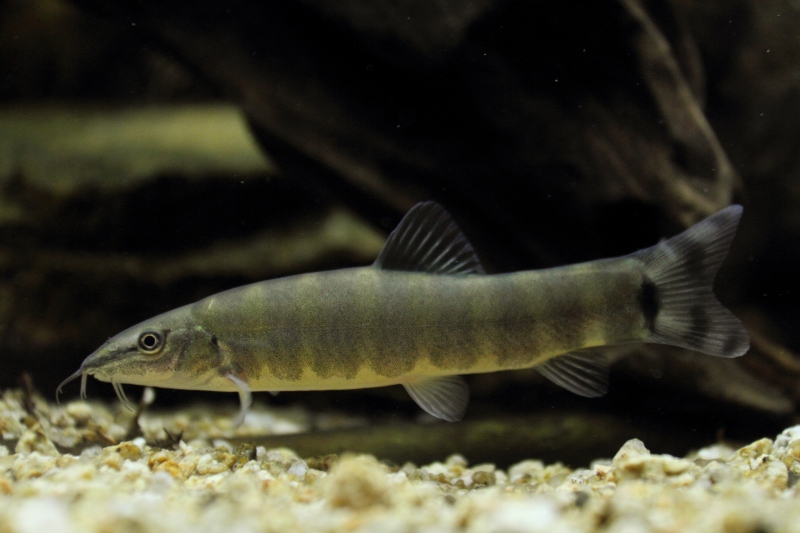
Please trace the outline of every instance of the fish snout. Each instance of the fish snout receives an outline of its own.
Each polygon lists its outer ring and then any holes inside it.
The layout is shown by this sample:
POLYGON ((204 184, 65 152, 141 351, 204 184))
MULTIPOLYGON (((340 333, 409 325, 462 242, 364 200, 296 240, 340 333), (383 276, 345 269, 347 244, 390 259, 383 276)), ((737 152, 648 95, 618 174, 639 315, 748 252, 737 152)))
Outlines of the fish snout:
POLYGON ((102 358, 101 350, 96 350, 83 361, 79 369, 64 380, 56 389, 56 398, 57 402, 64 386, 80 377, 81 381, 80 395, 82 400, 86 400, 86 390, 87 376, 95 374, 97 370, 103 366, 105 362, 102 358))

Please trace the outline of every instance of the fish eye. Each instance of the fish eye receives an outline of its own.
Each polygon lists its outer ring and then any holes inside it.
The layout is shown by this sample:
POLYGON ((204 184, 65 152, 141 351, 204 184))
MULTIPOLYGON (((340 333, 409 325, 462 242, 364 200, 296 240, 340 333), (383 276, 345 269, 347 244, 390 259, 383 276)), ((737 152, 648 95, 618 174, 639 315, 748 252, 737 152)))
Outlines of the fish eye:
POLYGON ((147 354, 154 354, 159 353, 163 346, 163 340, 160 333, 153 331, 145 331, 139 336, 138 345, 139 350, 147 354))

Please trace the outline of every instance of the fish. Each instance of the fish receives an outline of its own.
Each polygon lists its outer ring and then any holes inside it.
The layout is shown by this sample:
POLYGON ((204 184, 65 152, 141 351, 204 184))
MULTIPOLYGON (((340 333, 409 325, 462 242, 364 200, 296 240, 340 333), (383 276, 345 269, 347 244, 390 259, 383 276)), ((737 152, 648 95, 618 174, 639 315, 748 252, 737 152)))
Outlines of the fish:
POLYGON ((550 381, 580 396, 599 397, 608 390, 608 362, 596 353, 599 347, 633 343, 660 343, 726 358, 739 357, 749 350, 749 336, 741 321, 715 298, 712 287, 717 271, 727 255, 744 209, 733 204, 673 237, 629 255, 545 269, 487 275, 468 239, 442 205, 429 201, 415 205, 391 233, 373 265, 301 274, 239 286, 150 318, 115 335, 84 360, 79 369, 56 388, 56 399, 66 384, 81 377, 81 399, 86 397, 87 376, 111 383, 122 404, 131 407, 122 384, 178 389, 238 392, 240 407, 235 423, 243 422, 255 391, 343 390, 402 385, 422 410, 441 420, 458 421, 465 415, 470 392, 461 375, 533 368, 550 381))

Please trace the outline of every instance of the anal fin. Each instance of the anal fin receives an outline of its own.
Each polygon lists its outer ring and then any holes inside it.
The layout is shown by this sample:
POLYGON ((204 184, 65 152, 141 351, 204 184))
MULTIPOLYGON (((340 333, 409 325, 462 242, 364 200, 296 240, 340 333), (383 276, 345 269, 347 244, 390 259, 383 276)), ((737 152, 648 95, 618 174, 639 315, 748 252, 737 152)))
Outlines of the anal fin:
POLYGON ((599 397, 605 395, 608 389, 608 363, 605 357, 599 350, 591 349, 585 349, 557 356, 534 367, 539 373, 552 382, 578 395, 586 397, 599 397))
POLYGON ((433 378, 403 385, 414 401, 427 413, 437 418, 452 422, 460 420, 465 413, 469 398, 469 392, 468 387, 462 378, 458 376, 446 376, 448 377, 433 378))

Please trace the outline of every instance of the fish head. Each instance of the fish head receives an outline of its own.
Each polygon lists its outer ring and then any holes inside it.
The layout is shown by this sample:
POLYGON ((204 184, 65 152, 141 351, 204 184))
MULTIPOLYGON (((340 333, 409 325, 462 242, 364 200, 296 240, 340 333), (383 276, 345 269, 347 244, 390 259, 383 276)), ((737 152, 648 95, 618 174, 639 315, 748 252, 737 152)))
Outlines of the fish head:
POLYGON ((190 308, 186 306, 149 319, 129 328, 110 338, 83 361, 80 368, 57 388, 57 397, 64 385, 81 376, 81 396, 85 397, 86 376, 90 375, 99 380, 118 384, 131 384, 147 386, 167 386, 173 388, 187 388, 179 386, 197 378, 207 369, 191 363, 198 361, 215 361, 217 352, 215 339, 191 319, 190 308))

